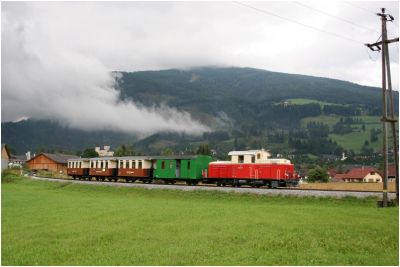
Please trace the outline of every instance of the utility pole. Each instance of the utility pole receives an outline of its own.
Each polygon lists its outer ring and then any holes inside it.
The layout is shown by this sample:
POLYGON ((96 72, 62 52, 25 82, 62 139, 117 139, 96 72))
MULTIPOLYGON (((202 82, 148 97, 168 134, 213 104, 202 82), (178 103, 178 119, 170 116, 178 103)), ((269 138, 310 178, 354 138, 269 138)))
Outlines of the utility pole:
POLYGON ((383 41, 371 44, 367 44, 365 45, 374 51, 382 51, 382 109, 383 113, 381 121, 382 121, 383 135, 383 147, 382 151, 384 164, 383 191, 382 206, 386 207, 391 204, 391 202, 388 197, 387 178, 388 180, 388 157, 387 134, 387 122, 391 123, 393 142, 393 151, 395 159, 396 173, 395 172, 396 182, 396 197, 397 205, 399 202, 399 179, 398 175, 399 171, 398 160, 398 152, 397 141, 396 124, 397 120, 395 119, 393 97, 391 81, 389 54, 388 44, 394 42, 398 42, 399 38, 388 40, 387 35, 386 22, 395 20, 390 14, 385 14, 385 8, 381 8, 382 13, 376 14, 381 17, 382 29, 382 40, 383 41), (390 119, 387 115, 387 99, 388 95, 390 100, 390 119), (386 89, 386 80, 387 78, 388 89, 386 89), (379 48, 381 44, 382 48, 379 48))

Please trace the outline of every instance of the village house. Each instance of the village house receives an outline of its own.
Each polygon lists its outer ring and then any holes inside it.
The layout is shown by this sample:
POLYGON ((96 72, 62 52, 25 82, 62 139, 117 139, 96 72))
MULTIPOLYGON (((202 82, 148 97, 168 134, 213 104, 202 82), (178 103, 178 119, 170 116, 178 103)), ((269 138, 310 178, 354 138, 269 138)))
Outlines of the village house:
POLYGON ((354 168, 352 169, 348 172, 344 174, 336 174, 333 179, 333 180, 337 181, 350 182, 382 182, 382 177, 376 169, 372 167, 362 167, 358 168, 354 168))
POLYGON ((40 153, 32 158, 26 162, 28 168, 33 171, 43 170, 56 172, 63 173, 67 173, 67 163, 68 159, 70 159, 79 158, 79 157, 75 155, 55 154, 44 153, 40 153))
POLYGON ((2 144, 1 147, 1 170, 8 168, 8 166, 11 156, 9 151, 6 145, 4 144, 2 144))
POLYGON ((104 149, 102 149, 99 147, 95 147, 95 151, 97 152, 100 157, 112 157, 114 154, 114 152, 110 150, 110 146, 104 146, 104 149))
POLYGON ((391 164, 389 165, 388 166, 388 182, 395 182, 396 180, 396 168, 395 164, 391 164))

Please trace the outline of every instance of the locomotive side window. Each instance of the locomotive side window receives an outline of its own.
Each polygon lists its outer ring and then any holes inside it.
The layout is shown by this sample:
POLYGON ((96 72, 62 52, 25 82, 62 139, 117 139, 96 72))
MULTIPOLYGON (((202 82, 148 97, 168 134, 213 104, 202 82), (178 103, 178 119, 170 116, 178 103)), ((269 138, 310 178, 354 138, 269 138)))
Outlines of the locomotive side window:
POLYGON ((251 158, 251 162, 254 163, 255 163, 255 158, 254 154, 251 158))
POLYGON ((243 155, 239 155, 238 158, 238 163, 243 163, 244 161, 244 156, 243 155))
POLYGON ((261 154, 259 152, 257 155, 257 159, 260 159, 261 158, 261 154))

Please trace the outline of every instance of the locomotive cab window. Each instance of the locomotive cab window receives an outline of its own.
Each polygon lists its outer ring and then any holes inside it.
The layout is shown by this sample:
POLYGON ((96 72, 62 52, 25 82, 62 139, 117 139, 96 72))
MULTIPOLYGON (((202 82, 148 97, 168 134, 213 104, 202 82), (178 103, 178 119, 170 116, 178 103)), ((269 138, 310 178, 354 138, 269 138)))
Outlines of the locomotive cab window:
POLYGON ((239 155, 238 158, 238 163, 243 163, 244 161, 244 156, 243 155, 239 155))

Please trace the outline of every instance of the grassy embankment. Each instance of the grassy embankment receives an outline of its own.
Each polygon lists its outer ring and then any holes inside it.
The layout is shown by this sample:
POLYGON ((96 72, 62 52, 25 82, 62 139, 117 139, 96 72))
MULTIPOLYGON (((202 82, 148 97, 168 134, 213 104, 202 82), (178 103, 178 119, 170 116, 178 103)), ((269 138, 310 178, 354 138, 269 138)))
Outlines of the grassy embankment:
POLYGON ((2 175, 2 265, 398 265, 398 208, 376 209, 376 199, 333 199, 277 197, 215 192, 188 192, 168 190, 155 190, 36 181, 11 175, 2 175))

